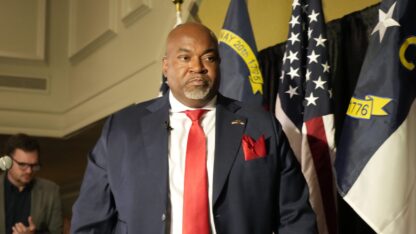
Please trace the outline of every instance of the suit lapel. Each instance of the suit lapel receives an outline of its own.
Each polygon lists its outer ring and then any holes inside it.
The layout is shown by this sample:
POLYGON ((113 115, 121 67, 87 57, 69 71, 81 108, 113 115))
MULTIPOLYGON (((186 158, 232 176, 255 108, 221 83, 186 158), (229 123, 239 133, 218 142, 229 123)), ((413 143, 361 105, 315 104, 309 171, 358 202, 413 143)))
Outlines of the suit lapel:
POLYGON ((217 107, 216 122, 216 133, 214 169, 213 188, 213 204, 215 204, 223 188, 236 156, 240 147, 243 132, 245 128, 246 118, 243 117, 235 113, 240 107, 233 102, 219 95, 217 107))
POLYGON ((162 196, 167 198, 167 192, 169 187, 168 180, 168 130, 167 128, 169 120, 169 102, 168 97, 163 97, 146 108, 151 112, 141 120, 141 128, 143 131, 143 140, 147 158, 149 163, 149 167, 154 169, 154 175, 155 181, 155 186, 159 186, 159 190, 162 196))
POLYGON ((42 212, 46 212, 41 206, 41 201, 46 199, 42 199, 42 194, 38 189, 38 185, 37 187, 38 180, 37 182, 35 178, 31 192, 31 207, 30 214, 36 225, 39 229, 39 222, 41 215, 42 212))

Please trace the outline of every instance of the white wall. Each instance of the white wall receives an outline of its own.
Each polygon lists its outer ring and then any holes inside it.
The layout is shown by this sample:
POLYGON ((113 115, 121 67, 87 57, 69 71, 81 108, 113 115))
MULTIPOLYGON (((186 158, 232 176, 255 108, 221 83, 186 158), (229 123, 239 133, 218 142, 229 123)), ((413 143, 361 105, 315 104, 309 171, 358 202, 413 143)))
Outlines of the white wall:
MULTIPOLYGON (((61 0, 57 1, 37 0, 0 0, 0 72, 0 133, 7 134, 18 132, 25 132, 32 135, 62 137, 130 104, 152 98, 157 97, 161 76, 161 58, 164 52, 165 37, 175 23, 175 8, 171 1, 163 0, 61 0), (23 77, 46 81, 46 89, 32 89, 29 83, 18 88, 3 84, 5 77, 21 82, 23 77)), ((193 1, 188 1, 182 6, 186 10, 193 1)))

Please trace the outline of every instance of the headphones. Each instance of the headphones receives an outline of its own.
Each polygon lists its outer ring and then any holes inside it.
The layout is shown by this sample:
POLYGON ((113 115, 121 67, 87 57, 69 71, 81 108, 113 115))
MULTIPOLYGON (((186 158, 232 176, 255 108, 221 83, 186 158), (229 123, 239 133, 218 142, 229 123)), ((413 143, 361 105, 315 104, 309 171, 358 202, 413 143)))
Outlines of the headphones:
POLYGON ((12 160, 10 156, 6 155, 0 157, 0 169, 4 171, 5 171, 11 168, 13 160, 12 162, 12 160))

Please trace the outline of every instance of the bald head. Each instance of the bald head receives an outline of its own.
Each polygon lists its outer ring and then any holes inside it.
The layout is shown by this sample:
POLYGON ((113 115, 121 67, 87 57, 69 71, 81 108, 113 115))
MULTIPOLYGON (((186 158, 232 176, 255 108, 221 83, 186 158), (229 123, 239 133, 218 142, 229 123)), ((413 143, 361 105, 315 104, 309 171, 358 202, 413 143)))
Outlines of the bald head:
MULTIPOLYGON (((167 49, 168 51, 169 44, 172 42, 176 41, 178 37, 182 37, 186 35, 198 35, 199 37, 203 37, 207 38, 211 40, 212 44, 216 46, 216 49, 218 49, 218 40, 215 34, 207 27, 206 26, 199 23, 191 22, 185 22, 187 23, 180 24, 170 31, 167 38, 167 49)), ((166 53, 168 52, 167 50, 166 53)))
POLYGON ((218 41, 213 32, 204 25, 196 23, 186 23, 178 26, 169 33, 167 40, 166 53, 163 59, 163 72, 166 77, 172 94, 183 104, 190 107, 197 108, 203 107, 207 103, 217 94, 219 79, 219 68, 218 41))

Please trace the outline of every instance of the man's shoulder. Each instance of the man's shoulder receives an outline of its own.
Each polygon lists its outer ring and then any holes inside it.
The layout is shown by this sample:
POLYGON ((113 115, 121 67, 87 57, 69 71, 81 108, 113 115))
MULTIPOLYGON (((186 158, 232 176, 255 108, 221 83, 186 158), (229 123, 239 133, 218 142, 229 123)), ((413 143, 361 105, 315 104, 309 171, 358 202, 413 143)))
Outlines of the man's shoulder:
POLYGON ((44 178, 36 177, 34 180, 34 186, 40 188, 45 189, 49 189, 53 190, 55 189, 59 189, 59 185, 56 183, 50 180, 44 178))
POLYGON ((148 108, 158 103, 161 103, 165 97, 156 97, 158 98, 151 99, 143 102, 135 103, 122 109, 118 111, 113 114, 115 116, 121 117, 123 116, 140 115, 150 111, 148 109, 148 108))
POLYGON ((253 105, 243 102, 224 96, 220 94, 219 96, 218 94, 218 105, 222 105, 231 110, 235 110, 237 112, 235 113, 246 115, 259 117, 261 116, 266 117, 270 116, 271 113, 267 111, 262 107, 261 106, 253 105))

